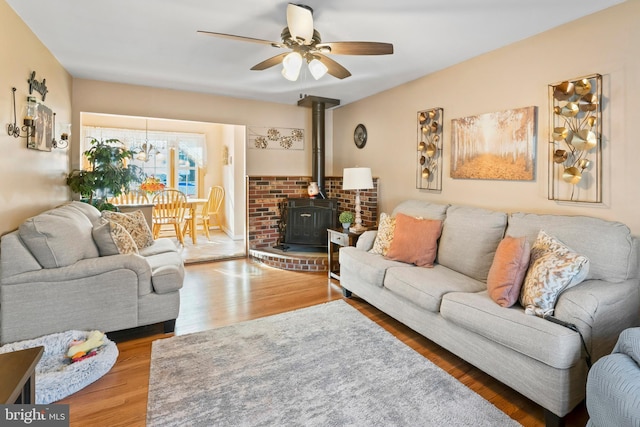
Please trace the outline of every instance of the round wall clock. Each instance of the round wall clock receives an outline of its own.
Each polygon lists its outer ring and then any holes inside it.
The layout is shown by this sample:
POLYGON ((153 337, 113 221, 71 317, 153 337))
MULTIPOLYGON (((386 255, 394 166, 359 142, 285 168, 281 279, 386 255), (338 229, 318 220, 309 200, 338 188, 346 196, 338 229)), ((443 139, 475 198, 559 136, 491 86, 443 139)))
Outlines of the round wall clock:
POLYGON ((355 129, 354 132, 354 142, 356 146, 360 149, 364 147, 367 141, 367 132, 366 127, 362 124, 358 124, 355 129))

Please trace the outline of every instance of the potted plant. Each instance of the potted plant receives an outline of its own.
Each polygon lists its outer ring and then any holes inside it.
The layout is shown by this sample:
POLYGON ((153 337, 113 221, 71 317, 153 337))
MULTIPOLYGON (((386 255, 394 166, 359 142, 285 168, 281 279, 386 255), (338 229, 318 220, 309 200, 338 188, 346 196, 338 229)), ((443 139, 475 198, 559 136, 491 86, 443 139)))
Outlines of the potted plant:
POLYGON ((75 169, 67 177, 66 182, 72 191, 81 195, 84 201, 93 205, 102 210, 114 210, 114 206, 106 202, 107 197, 115 197, 127 191, 132 183, 140 182, 144 179, 145 175, 141 168, 135 165, 128 164, 128 160, 133 159, 133 152, 129 150, 117 139, 98 140, 94 138, 91 141, 91 148, 83 153, 90 166, 85 170, 75 169))
POLYGON ((354 216, 352 212, 346 211, 344 211, 340 213, 339 217, 339 221, 341 222, 344 229, 348 229, 353 222, 354 220, 354 216))

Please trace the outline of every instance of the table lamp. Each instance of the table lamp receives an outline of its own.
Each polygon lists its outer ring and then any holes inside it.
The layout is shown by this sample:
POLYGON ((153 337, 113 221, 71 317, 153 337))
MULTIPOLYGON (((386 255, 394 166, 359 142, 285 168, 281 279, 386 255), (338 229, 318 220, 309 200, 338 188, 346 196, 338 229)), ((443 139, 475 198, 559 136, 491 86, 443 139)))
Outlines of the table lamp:
POLYGON ((363 167, 357 167, 353 168, 343 168, 343 190, 356 190, 355 205, 355 209, 356 213, 355 218, 355 226, 350 228, 350 231, 358 233, 366 230, 362 225, 360 197, 360 190, 370 189, 374 188, 372 178, 371 169, 363 167))

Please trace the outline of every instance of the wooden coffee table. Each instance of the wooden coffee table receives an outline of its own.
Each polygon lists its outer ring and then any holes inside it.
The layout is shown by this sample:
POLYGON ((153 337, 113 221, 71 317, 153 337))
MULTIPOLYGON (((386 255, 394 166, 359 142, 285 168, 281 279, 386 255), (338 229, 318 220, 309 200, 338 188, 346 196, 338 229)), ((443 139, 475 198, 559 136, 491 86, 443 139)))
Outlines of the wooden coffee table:
POLYGON ((39 346, 33 348, 0 354, 0 403, 5 404, 35 404, 35 369, 37 364, 43 355, 44 347, 39 346))

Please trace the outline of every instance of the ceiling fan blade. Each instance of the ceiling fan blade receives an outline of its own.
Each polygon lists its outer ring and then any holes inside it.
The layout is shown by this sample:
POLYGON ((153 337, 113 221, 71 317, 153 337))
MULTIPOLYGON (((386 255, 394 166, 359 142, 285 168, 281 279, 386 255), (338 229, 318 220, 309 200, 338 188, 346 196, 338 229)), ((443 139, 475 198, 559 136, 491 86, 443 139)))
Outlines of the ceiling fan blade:
POLYGON ((197 32, 200 34, 223 38, 239 41, 252 42, 254 43, 265 44, 280 48, 285 47, 282 43, 260 39, 221 33, 207 31, 199 30, 197 32))
POLYGON ((310 44, 313 39, 314 26, 313 21, 313 9, 306 5, 289 3, 287 6, 286 16, 287 20, 287 25, 292 38, 304 40, 304 44, 310 44))
POLYGON ((382 55, 393 54, 393 44, 388 43, 374 42, 348 41, 341 42, 334 42, 320 43, 315 46, 324 53, 348 55, 382 55), (327 48, 331 49, 328 51, 324 50, 327 48))
POLYGON ((337 62, 332 59, 327 57, 327 56, 316 54, 315 57, 322 63, 327 67, 327 72, 331 75, 339 79, 343 79, 351 76, 351 73, 345 68, 337 62))
POLYGON ((285 56, 289 54, 291 52, 285 52, 283 53, 282 53, 267 59, 255 65, 250 69, 252 70, 256 70, 260 71, 282 63, 283 60, 285 56))

